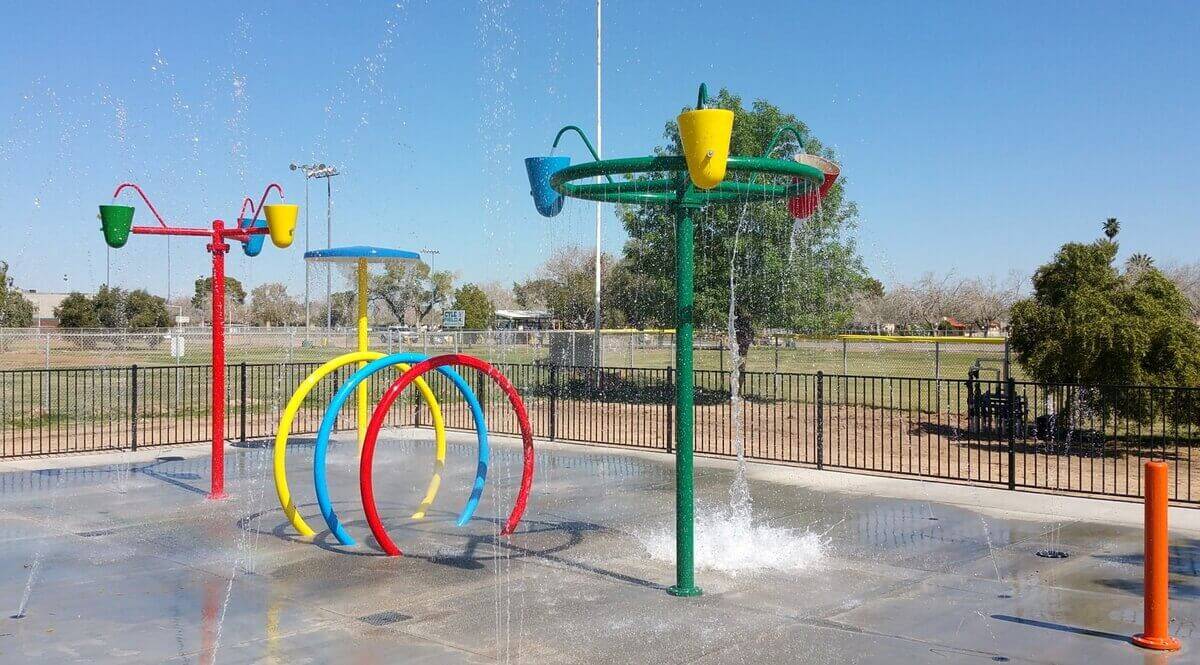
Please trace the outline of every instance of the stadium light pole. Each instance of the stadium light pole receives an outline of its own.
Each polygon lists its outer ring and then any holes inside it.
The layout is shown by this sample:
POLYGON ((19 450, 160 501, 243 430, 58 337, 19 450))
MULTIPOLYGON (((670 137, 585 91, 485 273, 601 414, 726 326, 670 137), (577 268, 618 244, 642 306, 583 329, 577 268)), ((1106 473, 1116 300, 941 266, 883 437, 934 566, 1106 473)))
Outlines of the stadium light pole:
POLYGON ((440 250, 428 248, 422 248, 420 251, 421 254, 426 254, 430 255, 430 271, 432 275, 434 268, 434 260, 439 253, 440 255, 440 250))
MULTIPOLYGON (((331 178, 340 174, 336 167, 330 166, 323 163, 313 164, 299 164, 291 163, 290 170, 301 170, 305 177, 305 252, 310 251, 309 228, 309 180, 313 178, 326 178, 327 190, 327 249, 332 247, 332 238, 331 223, 332 215, 331 178)), ((309 262, 305 261, 305 320, 306 340, 311 324, 309 272, 310 268, 309 262)), ((332 328, 332 303, 331 298, 332 268, 327 265, 327 329, 332 328)))
MULTIPOLYGON (((429 261, 430 271, 431 283, 436 289, 436 285, 432 279, 434 271, 434 262, 437 255, 440 254, 440 250, 429 248, 422 248, 420 251, 421 254, 427 254, 431 257, 429 261)), ((418 319, 417 324, 419 330, 421 323, 418 319)), ((432 293, 436 296, 436 290, 432 293)))
MULTIPOLYGON (((340 174, 335 167, 325 166, 312 177, 322 178, 326 179, 327 191, 327 249, 332 249, 332 207, 331 178, 340 174)), ((327 269, 326 301, 327 307, 327 331, 332 330, 332 265, 328 264, 327 269)))
MULTIPOLYGON (((314 165, 291 163, 289 169, 293 171, 301 170, 304 176, 305 192, 304 212, 305 216, 304 245, 305 254, 310 250, 309 235, 309 181, 311 177, 311 172, 318 167, 314 165)), ((304 261, 305 279, 305 292, 304 296, 305 312, 305 340, 308 340, 311 325, 310 302, 310 265, 308 261, 304 261)))

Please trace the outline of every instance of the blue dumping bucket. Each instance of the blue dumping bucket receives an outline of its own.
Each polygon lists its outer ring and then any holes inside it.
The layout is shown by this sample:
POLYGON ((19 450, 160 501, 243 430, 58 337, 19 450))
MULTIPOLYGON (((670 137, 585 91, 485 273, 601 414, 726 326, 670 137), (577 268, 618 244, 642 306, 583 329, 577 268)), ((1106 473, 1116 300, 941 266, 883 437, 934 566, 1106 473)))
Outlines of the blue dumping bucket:
MULTIPOLYGON (((250 235, 248 240, 243 243, 243 250, 246 256, 253 257, 257 256, 262 250, 266 236, 265 234, 250 235)), ((255 219, 250 222, 249 226, 253 228, 267 228, 267 224, 265 219, 255 219)), ((239 225, 243 224, 245 220, 239 220, 239 225)))
POLYGON ((552 188, 550 182, 553 175, 570 165, 570 156, 565 156, 526 157, 525 163, 530 184, 532 196, 538 213, 546 217, 553 217, 561 211, 564 203, 564 197, 552 188))

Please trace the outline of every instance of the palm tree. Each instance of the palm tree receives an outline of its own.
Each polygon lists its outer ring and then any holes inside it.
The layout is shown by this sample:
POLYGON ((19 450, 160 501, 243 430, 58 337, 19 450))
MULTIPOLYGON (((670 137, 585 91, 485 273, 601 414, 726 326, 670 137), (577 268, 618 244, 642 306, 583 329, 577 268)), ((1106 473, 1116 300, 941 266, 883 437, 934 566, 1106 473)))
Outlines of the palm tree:
POLYGON ((1152 268, 1154 261, 1152 257, 1143 253, 1136 253, 1127 258, 1126 264, 1126 272, 1136 275, 1152 268))
POLYGON ((1104 234, 1111 242, 1119 232, 1120 228, 1120 224, 1117 218, 1108 218, 1102 227, 1104 234))

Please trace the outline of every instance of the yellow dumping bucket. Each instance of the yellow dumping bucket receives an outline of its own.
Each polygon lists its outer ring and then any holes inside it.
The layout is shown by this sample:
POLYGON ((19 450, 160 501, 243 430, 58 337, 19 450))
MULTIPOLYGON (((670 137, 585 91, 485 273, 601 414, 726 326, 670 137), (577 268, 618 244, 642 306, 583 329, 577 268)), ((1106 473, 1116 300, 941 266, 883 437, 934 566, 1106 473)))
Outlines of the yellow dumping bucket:
POLYGON ((286 248, 293 242, 299 206, 295 204, 270 204, 263 207, 270 236, 274 245, 280 248, 286 248))
POLYGON ((714 188, 723 181, 725 177, 734 117, 734 112, 723 109, 700 109, 681 113, 677 119, 686 161, 690 177, 696 187, 706 190, 714 188))

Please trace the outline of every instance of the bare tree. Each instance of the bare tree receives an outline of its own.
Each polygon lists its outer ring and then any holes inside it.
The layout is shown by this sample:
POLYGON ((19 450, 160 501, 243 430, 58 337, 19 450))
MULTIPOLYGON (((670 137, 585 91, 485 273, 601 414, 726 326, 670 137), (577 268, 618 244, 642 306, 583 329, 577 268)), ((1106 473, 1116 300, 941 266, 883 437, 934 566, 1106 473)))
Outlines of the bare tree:
POLYGON ((486 294, 493 305, 497 309, 513 309, 517 306, 516 301, 511 289, 499 281, 491 281, 484 283, 478 284, 479 288, 486 294))
POLYGON ((943 275, 927 272, 911 285, 900 284, 893 288, 897 318, 902 325, 911 326, 915 324, 935 334, 939 326, 947 317, 962 316, 964 282, 956 277, 952 271, 943 275))
POLYGON ((963 282, 960 295, 961 299, 960 312, 963 319, 969 322, 986 336, 992 327, 1003 328, 1007 323, 1010 310, 1019 297, 1021 280, 1016 274, 1010 274, 1008 278, 1001 282, 992 277, 971 279, 963 282))
POLYGON ((881 334, 885 323, 889 323, 891 304, 887 294, 878 294, 866 292, 860 292, 855 294, 852 301, 854 314, 854 321, 861 323, 870 324, 873 334, 881 334))
POLYGON ((1200 321, 1200 263, 1188 263, 1184 264, 1169 264, 1161 270, 1183 293, 1188 299, 1191 304, 1193 318, 1200 321))
MULTIPOLYGON (((557 319, 574 328, 587 328, 594 317, 593 282, 593 260, 590 250, 576 246, 555 248, 530 280, 514 284, 512 290, 515 300, 520 306, 529 308, 544 307, 557 319)), ((602 275, 606 278, 611 275, 615 261, 611 255, 602 252, 601 259, 602 275)), ((611 315, 613 308, 607 308, 606 316, 611 315)))

